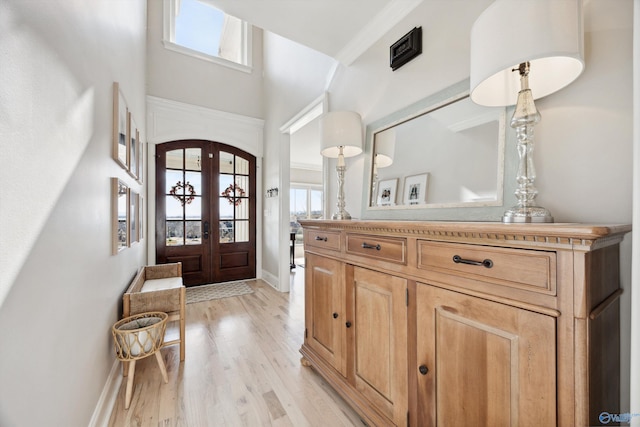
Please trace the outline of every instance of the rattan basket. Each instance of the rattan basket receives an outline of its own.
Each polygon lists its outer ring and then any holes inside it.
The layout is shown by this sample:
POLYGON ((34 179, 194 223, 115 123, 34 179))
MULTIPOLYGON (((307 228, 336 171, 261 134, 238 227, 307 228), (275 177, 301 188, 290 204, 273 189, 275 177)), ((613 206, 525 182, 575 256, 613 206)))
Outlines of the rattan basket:
POLYGON ((165 333, 168 314, 161 312, 146 312, 124 318, 113 325, 112 331, 117 358, 122 361, 129 361, 141 359, 153 354, 162 347, 165 333))

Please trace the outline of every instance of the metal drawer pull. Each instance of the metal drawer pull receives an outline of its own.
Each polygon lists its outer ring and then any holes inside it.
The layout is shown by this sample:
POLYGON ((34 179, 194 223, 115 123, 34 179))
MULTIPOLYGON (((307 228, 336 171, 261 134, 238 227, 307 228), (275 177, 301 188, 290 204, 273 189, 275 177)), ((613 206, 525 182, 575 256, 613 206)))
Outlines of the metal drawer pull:
POLYGON ((367 249, 375 249, 379 251, 381 250, 381 248, 380 244, 375 245, 366 244, 368 243, 364 242, 362 244, 362 248, 367 249))
POLYGON ((486 259, 482 261, 478 261, 468 260, 462 258, 458 255, 454 255, 453 258, 454 263, 461 263, 471 265, 483 266, 487 268, 492 268, 493 266, 493 261, 489 259, 486 259))
POLYGON ((317 241, 323 241, 325 242, 329 239, 326 237, 316 236, 315 239, 317 241))

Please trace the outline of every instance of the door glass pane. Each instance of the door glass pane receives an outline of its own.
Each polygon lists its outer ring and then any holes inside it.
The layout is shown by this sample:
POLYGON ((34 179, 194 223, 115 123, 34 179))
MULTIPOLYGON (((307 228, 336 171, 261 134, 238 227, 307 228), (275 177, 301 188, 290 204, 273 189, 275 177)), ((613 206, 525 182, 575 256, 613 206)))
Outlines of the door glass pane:
POLYGON ((247 199, 242 199, 240 204, 235 207, 235 218, 240 220, 241 219, 249 219, 249 200, 247 199))
POLYGON ((249 161, 226 152, 220 152, 220 170, 219 181, 220 201, 219 205, 220 233, 220 243, 243 242, 249 241, 249 223, 251 208, 249 204, 250 187, 249 170, 250 165, 249 161))
POLYGON ((185 170, 196 171, 201 171, 201 149, 197 148, 191 148, 185 150, 185 170))
POLYGON ((249 222, 247 221, 236 221, 235 224, 236 229, 235 230, 235 238, 236 242, 244 242, 249 241, 249 222))
POLYGON ((171 195, 166 197, 166 216, 167 220, 183 220, 183 208, 180 201, 171 195))
POLYGON ((196 195, 202 195, 202 183, 201 172, 185 172, 185 181, 191 185, 196 195))
POLYGON ((201 197, 198 196, 194 198, 192 202, 185 205, 185 215, 187 220, 199 220, 202 218, 201 197))
POLYGON ((219 153, 220 163, 219 173, 234 174, 234 155, 226 152, 220 151, 219 153))
POLYGON ((166 246, 180 246, 184 244, 184 223, 181 221, 166 221, 166 246))
POLYGON ((174 150, 166 152, 166 169, 174 169, 183 170, 183 149, 178 150, 174 150))
POLYGON ((165 192, 166 230, 166 246, 179 246, 187 244, 202 244, 202 203, 201 148, 196 148, 172 150, 166 153, 165 192))
POLYGON ((230 220, 228 219, 233 220, 234 216, 234 209, 233 205, 229 203, 226 199, 227 198, 222 198, 220 199, 219 210, 219 219, 230 220))
POLYGON ((235 170, 236 174, 249 175, 249 161, 244 159, 240 157, 236 157, 236 168, 235 170))
POLYGON ((220 221, 220 243, 230 243, 234 241, 234 221, 220 221))
POLYGON ((247 176, 237 176, 235 177, 236 189, 236 196, 241 197, 249 197, 249 177, 247 176))
POLYGON ((221 195, 227 188, 233 184, 233 175, 220 174, 219 179, 219 191, 221 195))
POLYGON ((185 225, 186 237, 185 241, 187 245, 198 245, 202 243, 202 230, 201 221, 186 221, 185 225))
POLYGON ((172 187, 176 186, 177 183, 183 179, 183 173, 181 170, 177 171, 173 170, 166 170, 165 177, 166 175, 166 187, 165 192, 169 194, 172 188, 172 187))

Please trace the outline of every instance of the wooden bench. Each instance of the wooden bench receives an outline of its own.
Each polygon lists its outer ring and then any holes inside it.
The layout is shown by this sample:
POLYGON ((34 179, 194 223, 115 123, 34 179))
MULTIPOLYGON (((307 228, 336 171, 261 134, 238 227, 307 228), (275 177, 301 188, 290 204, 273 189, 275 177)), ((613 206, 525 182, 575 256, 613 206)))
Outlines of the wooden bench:
POLYGON ((127 317, 141 313, 157 311, 164 312, 169 315, 167 321, 179 321, 179 339, 164 341, 163 347, 180 343, 180 361, 184 361, 185 357, 185 299, 186 289, 182 280, 182 266, 180 262, 142 267, 123 295, 123 317, 127 317))

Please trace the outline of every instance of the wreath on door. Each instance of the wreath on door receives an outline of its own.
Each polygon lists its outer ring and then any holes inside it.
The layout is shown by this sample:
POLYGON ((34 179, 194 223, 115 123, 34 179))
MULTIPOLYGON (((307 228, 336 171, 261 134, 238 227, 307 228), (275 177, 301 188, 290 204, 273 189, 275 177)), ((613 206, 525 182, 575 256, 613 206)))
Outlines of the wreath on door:
POLYGON ((234 183, 229 185, 221 194, 223 196, 227 199, 229 203, 236 206, 240 205, 242 201, 241 197, 245 196, 245 190, 241 188, 241 187, 234 183))
POLYGON ((169 192, 173 197, 180 201, 181 205, 185 207, 185 204, 190 204, 195 198, 196 193, 194 188, 188 181, 183 184, 180 180, 175 184, 177 185, 172 186, 169 192), (177 194, 183 192, 184 189, 184 193, 188 193, 188 195, 177 194))

